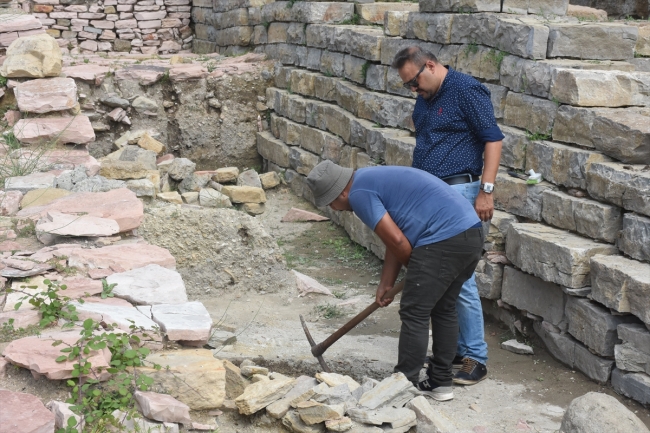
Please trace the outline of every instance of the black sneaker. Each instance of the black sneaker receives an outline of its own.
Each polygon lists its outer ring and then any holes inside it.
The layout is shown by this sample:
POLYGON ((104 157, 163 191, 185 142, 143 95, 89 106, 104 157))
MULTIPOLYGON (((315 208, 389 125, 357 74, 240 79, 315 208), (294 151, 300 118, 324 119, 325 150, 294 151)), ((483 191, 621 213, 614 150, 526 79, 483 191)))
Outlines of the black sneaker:
POLYGON ((454 384, 469 385, 476 384, 487 377, 487 369, 485 365, 470 358, 463 358, 463 364, 459 371, 454 375, 453 380, 454 384))
MULTIPOLYGON (((452 365, 453 371, 457 371, 461 369, 463 365, 463 360, 464 358, 458 355, 456 355, 452 362, 452 365)), ((432 356, 428 356, 425 361, 424 366, 427 370, 431 368, 432 362, 432 356)))
POLYGON ((425 380, 420 382, 415 386, 422 394, 428 396, 437 401, 446 401, 450 400, 454 398, 453 391, 451 386, 441 386, 436 384, 429 379, 425 380))

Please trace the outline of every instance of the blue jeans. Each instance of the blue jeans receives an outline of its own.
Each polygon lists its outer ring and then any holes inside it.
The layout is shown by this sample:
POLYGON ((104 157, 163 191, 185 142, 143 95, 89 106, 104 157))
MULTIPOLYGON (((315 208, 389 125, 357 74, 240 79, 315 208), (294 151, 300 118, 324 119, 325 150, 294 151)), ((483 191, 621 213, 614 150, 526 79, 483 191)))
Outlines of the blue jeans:
MULTIPOLYGON (((484 323, 481 303, 475 280, 475 273, 463 284, 456 304, 459 326, 459 334, 457 350, 457 355, 470 358, 483 364, 487 364, 487 344, 484 338, 484 323)), ((451 187, 462 195, 474 206, 480 187, 480 181, 470 183, 451 185, 451 187)))

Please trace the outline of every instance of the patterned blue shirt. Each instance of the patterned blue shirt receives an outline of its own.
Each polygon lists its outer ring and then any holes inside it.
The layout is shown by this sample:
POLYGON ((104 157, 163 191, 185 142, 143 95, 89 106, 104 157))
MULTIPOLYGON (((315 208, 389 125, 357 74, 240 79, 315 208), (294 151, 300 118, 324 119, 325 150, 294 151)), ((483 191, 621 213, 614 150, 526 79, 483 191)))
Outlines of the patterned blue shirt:
POLYGON ((416 145, 413 155, 413 167, 424 170, 440 178, 465 173, 481 176, 483 168, 483 155, 486 142, 493 142, 503 140, 504 136, 497 125, 491 100, 489 90, 474 78, 468 75, 458 72, 447 66, 448 72, 438 92, 428 101, 418 95, 412 117, 416 131, 416 145))

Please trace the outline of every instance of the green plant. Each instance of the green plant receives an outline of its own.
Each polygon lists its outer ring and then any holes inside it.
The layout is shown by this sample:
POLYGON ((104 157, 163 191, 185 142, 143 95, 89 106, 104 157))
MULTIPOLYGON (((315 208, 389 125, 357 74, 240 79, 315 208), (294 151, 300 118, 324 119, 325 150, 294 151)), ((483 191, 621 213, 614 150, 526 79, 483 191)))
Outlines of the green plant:
POLYGON ((356 14, 353 14, 351 18, 344 20, 339 23, 339 25, 359 25, 361 21, 361 16, 355 13, 356 14))
MULTIPOLYGON (((62 355, 56 358, 57 362, 75 361, 71 374, 72 378, 66 382, 71 389, 72 396, 65 402, 71 404, 70 409, 80 417, 68 422, 67 427, 59 429, 55 433, 70 433, 77 432, 83 422, 84 426, 83 431, 104 432, 110 426, 116 426, 117 421, 112 414, 117 410, 124 412, 131 418, 135 413, 135 401, 134 394, 136 390, 146 391, 153 383, 152 377, 139 373, 137 368, 146 365, 145 357, 151 352, 147 347, 138 347, 143 343, 138 334, 149 339, 148 330, 135 326, 132 321, 129 332, 115 332, 116 325, 109 326, 106 331, 100 323, 91 319, 86 319, 83 323, 79 339, 73 344, 67 344, 61 340, 54 341, 53 346, 66 345, 61 351, 62 355), (110 365, 105 371, 112 375, 107 382, 100 382, 101 369, 93 366, 90 360, 94 351, 108 349, 111 353, 110 365)), ((162 366, 149 363, 155 370, 160 370, 162 366)))
POLYGON ((558 106, 559 107, 561 103, 560 102, 554 95, 551 99, 551 101, 555 103, 557 107, 558 106))
POLYGON ((89 59, 87 58, 85 58, 84 61, 84 63, 87 63, 85 64, 89 63, 89 59))
POLYGON ((1 75, 0 76, 0 86, 3 87, 7 85, 7 83, 8 79, 5 77, 1 75))
POLYGON ((0 342, 9 342, 18 339, 23 338, 28 336, 39 335, 41 331, 41 327, 37 325, 30 325, 25 328, 14 328, 14 319, 12 318, 2 324, 0 328, 0 342))
POLYGON ((368 69, 370 65, 370 62, 365 62, 362 67, 361 70, 362 82, 365 83, 366 81, 368 69))
POLYGON ((117 286, 117 283, 108 284, 107 280, 102 278, 101 283, 102 281, 102 287, 101 298, 103 299, 115 297, 114 296, 113 292, 112 294, 113 288, 117 286))
MULTIPOLYGON (((67 288, 65 285, 61 285, 56 281, 51 281, 46 278, 43 282, 47 287, 45 291, 38 292, 34 294, 29 293, 23 290, 16 290, 8 289, 9 292, 14 291, 25 294, 14 307, 17 311, 25 300, 39 311, 42 317, 39 323, 39 327, 45 327, 61 318, 69 322, 64 326, 72 326, 74 321, 78 320, 75 306, 69 303, 70 298, 65 296, 60 296, 58 292, 67 288)), ((21 289, 33 289, 38 288, 35 286, 21 286, 21 289)))
POLYGON ((471 54, 476 54, 478 51, 478 44, 474 42, 473 42, 471 43, 470 43, 465 47, 464 52, 465 56, 469 56, 471 54))
POLYGON ((329 304, 323 305, 318 305, 314 307, 314 311, 318 313, 326 319, 331 319, 335 318, 342 317, 344 314, 341 308, 335 305, 329 304))
POLYGON ((55 270, 60 274, 62 274, 68 276, 74 275, 77 273, 77 269, 73 267, 71 267, 64 265, 65 261, 64 260, 62 264, 62 260, 56 258, 50 259, 47 263, 54 267, 55 270))
POLYGON ((36 234, 35 225, 34 221, 30 220, 27 220, 22 227, 17 229, 16 231, 17 235, 17 237, 21 238, 25 238, 34 236, 36 234))
POLYGON ((329 77, 333 77, 333 73, 329 70, 326 70, 322 72, 324 76, 329 77))
POLYGON ((170 81, 169 70, 166 70, 161 78, 161 81, 164 82, 168 82, 170 81))
POLYGON ((6 131, 3 135, 4 141, 7 146, 8 150, 16 150, 22 148, 21 144, 16 137, 12 129, 8 131, 6 131))
POLYGON ((267 31, 268 31, 268 29, 271 23, 265 20, 265 21, 262 22, 262 24, 267 31))
POLYGON ((528 130, 526 130, 526 136, 529 140, 534 141, 540 141, 547 140, 551 139, 552 135, 552 134, 549 133, 535 132, 534 133, 528 130))
POLYGON ((343 299, 345 297, 346 293, 342 291, 334 291, 333 294, 335 298, 339 299, 343 299))
POLYGON ((503 51, 492 49, 491 48, 486 55, 486 59, 491 62, 493 63, 497 70, 499 70, 504 59, 508 54, 508 53, 503 51))

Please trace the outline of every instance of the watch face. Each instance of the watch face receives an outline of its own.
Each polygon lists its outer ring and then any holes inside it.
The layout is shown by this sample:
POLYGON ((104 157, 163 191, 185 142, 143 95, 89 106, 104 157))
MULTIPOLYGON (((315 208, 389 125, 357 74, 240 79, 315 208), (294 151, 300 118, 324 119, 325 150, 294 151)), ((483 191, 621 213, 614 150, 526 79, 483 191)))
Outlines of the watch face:
POLYGON ((494 186, 491 184, 484 184, 482 190, 487 193, 491 193, 493 190, 494 186))

